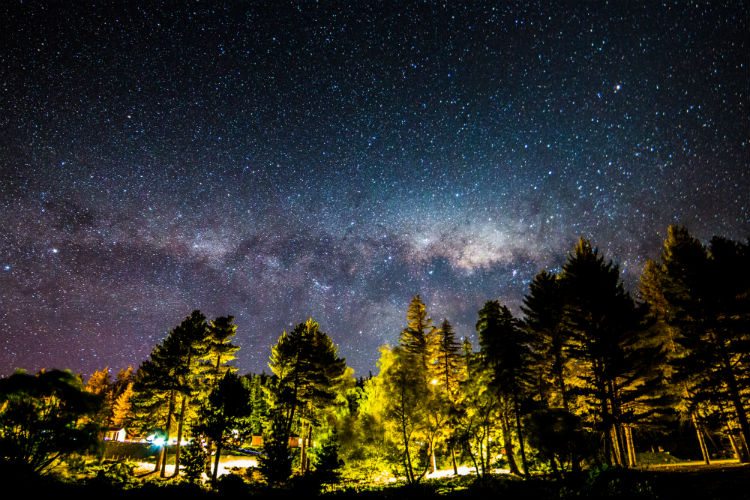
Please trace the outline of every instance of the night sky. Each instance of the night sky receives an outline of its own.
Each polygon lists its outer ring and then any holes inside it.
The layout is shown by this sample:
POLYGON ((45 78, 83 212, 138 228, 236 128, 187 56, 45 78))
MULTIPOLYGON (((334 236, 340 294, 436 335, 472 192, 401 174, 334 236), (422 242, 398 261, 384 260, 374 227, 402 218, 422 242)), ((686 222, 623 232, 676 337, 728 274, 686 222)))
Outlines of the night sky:
POLYGON ((717 234, 740 240, 750 235, 750 41, 747 4, 740 2, 500 2, 392 3, 338 2, 164 2, 97 2, 97 7, 6 0, 0 8, 0 373, 58 367, 88 374, 97 369, 137 366, 166 334, 196 308, 211 318, 229 314, 236 317, 239 371, 266 372, 270 349, 283 331, 313 316, 359 376, 376 369, 378 346, 397 341, 411 297, 419 292, 436 324, 447 316, 459 335, 473 338, 477 312, 486 300, 498 299, 516 312, 531 279, 540 269, 558 269, 581 235, 620 265, 625 283, 634 292, 645 259, 658 257, 669 224, 682 224, 702 240, 717 234))

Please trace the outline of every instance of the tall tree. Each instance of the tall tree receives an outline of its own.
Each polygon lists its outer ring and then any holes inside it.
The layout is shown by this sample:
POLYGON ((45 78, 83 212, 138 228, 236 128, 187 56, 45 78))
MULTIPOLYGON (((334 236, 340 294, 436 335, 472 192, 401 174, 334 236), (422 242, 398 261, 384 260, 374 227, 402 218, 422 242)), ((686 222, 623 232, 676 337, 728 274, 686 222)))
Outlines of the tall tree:
POLYGON ((546 406, 561 407, 569 412, 570 404, 566 384, 566 360, 564 356, 564 347, 567 340, 563 326, 563 318, 565 297, 560 281, 555 273, 543 271, 536 275, 530 284, 529 294, 524 297, 521 309, 525 316, 524 328, 529 334, 529 343, 531 347, 531 362, 537 378, 532 382, 536 387, 536 392, 541 402, 546 406))
POLYGON ((750 315, 750 251, 747 244, 733 242, 722 238, 714 238, 707 248, 683 227, 671 226, 669 231, 660 263, 648 263, 642 281, 642 290, 653 311, 669 326, 673 379, 682 385, 689 412, 697 430, 702 452, 707 461, 706 434, 701 432, 701 403, 709 403, 736 422, 739 431, 739 442, 732 441, 744 462, 750 460, 747 444, 750 439, 750 425, 748 421, 748 406, 750 399, 746 389, 750 383, 750 339, 747 326, 750 315), (728 409, 729 413, 721 411, 721 407, 728 409))
MULTIPOLYGON (((199 378, 198 362, 204 351, 207 330, 205 316, 198 311, 194 311, 183 322, 172 330, 166 339, 156 346, 148 359, 139 368, 134 386, 137 396, 134 401, 141 415, 154 413, 165 406, 163 430, 167 444, 175 416, 178 437, 176 447, 175 474, 179 474, 179 458, 183 428, 190 398, 197 387, 199 378), (181 404, 178 412, 177 402, 181 404)), ((166 446, 164 446, 157 464, 161 469, 161 477, 166 476, 166 446)))
POLYGON ((454 445, 455 441, 454 431, 458 410, 462 397, 459 386, 466 374, 464 358, 461 345, 457 340, 452 326, 447 319, 442 322, 439 332, 439 340, 437 344, 435 379, 441 391, 441 399, 444 404, 442 410, 446 417, 447 428, 445 433, 450 451, 454 474, 458 474, 454 445))
POLYGON ((439 380, 436 375, 439 368, 438 357, 439 332, 432 323, 432 319, 427 315, 426 307, 417 294, 411 301, 407 311, 407 327, 403 329, 400 335, 400 346, 399 355, 403 357, 403 369, 415 371, 412 375, 418 377, 420 383, 416 388, 421 394, 421 403, 427 410, 425 425, 420 434, 424 441, 428 443, 428 455, 429 470, 434 471, 436 466, 435 451, 436 440, 447 418, 443 411, 438 388, 439 380))
MULTIPOLYGON (((479 312, 479 319, 476 326, 483 357, 492 372, 492 383, 500 395, 507 400, 515 418, 516 436, 518 440, 524 469, 524 475, 528 475, 528 465, 526 459, 521 420, 521 405, 526 396, 526 388, 528 379, 527 366, 529 355, 519 324, 506 306, 502 306, 496 301, 488 301, 479 312)), ((512 454, 512 445, 507 428, 504 433, 506 452, 511 470, 515 473, 519 473, 512 454)))
POLYGON ((648 346, 647 337, 649 332, 643 323, 644 310, 638 309, 621 282, 619 268, 612 261, 607 262, 588 241, 581 239, 565 265, 561 277, 566 299, 564 320, 568 338, 565 348, 565 354, 577 363, 578 369, 572 381, 575 387, 570 391, 580 395, 584 403, 584 416, 604 435, 605 455, 608 461, 620 465, 633 465, 634 454, 629 427, 635 420, 648 416, 655 408, 642 412, 641 408, 652 406, 651 393, 660 386, 660 373, 643 359, 660 359, 660 346, 648 346))
POLYGON ((309 468, 306 452, 319 416, 323 412, 335 403, 347 372, 345 359, 338 357, 337 349, 328 335, 320 330, 318 323, 311 319, 306 322, 298 324, 290 333, 284 332, 272 350, 269 367, 278 380, 272 394, 272 410, 281 417, 284 423, 284 434, 288 440, 295 422, 299 422, 301 449, 300 472, 305 473, 309 468))
POLYGON ((212 390, 207 399, 198 411, 197 424, 192 427, 194 431, 211 438, 215 446, 214 464, 211 477, 212 483, 216 484, 221 452, 235 431, 242 437, 250 428, 250 416, 252 412, 251 401, 251 392, 246 379, 227 371, 212 390))

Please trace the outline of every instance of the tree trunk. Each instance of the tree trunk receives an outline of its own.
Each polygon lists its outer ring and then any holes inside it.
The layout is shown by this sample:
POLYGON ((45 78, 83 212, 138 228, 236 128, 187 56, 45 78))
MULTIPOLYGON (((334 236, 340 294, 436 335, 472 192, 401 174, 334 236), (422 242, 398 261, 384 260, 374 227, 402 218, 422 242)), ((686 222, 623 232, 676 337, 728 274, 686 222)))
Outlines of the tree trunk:
POLYGON ((163 447, 163 457, 161 465, 160 477, 165 479, 166 475, 167 450, 169 441, 169 431, 170 429, 172 416, 174 412, 175 400, 175 392, 170 390, 170 396, 168 408, 168 412, 166 421, 165 436, 165 441, 163 447))
POLYGON ((409 448, 409 439, 407 434, 406 427, 405 416, 402 415, 401 421, 402 425, 402 435, 404 446, 405 464, 408 484, 412 484, 414 482, 414 478, 410 455, 409 448))
POLYGON ((215 485, 217 480, 219 463, 220 463, 220 455, 222 446, 221 445, 221 441, 216 441, 216 452, 214 461, 214 465, 212 473, 212 485, 216 486, 215 485))
POLYGON ((526 458, 525 449, 521 424, 520 410, 517 398, 514 398, 514 402, 516 418, 516 431, 519 442, 520 450, 524 472, 524 475, 527 479, 529 476, 529 470, 528 463, 526 458))
POLYGON ((740 395, 737 380, 723 342, 719 342, 719 349, 722 357, 724 377, 729 391, 730 399, 734 407, 736 415, 740 425, 741 433, 746 443, 750 442, 750 425, 746 411, 740 395))
POLYGON ((175 457, 175 471, 173 477, 179 476, 180 468, 181 444, 183 429, 184 417, 186 409, 187 401, 188 397, 184 394, 182 398, 181 406, 178 423, 177 441, 175 457))
POLYGON ((611 443, 611 448, 613 457, 614 465, 621 466, 623 465, 622 456, 622 451, 621 449, 616 425, 612 424, 612 425, 609 431, 609 436, 611 443))
POLYGON ((628 455, 628 460, 631 467, 637 466, 637 461, 633 438, 632 427, 628 426, 625 429, 625 433, 628 455))
POLYGON ((299 471, 301 475, 305 474, 306 470, 307 452, 307 424, 303 422, 301 425, 300 434, 301 445, 300 460, 299 471))
POLYGON ((454 475, 458 475, 457 465, 455 455, 455 446, 453 442, 451 440, 450 446, 450 450, 452 462, 454 473, 454 475))
POLYGON ((507 412, 503 411, 501 419, 503 430, 503 441, 505 449, 505 453, 508 461, 510 472, 517 475, 521 475, 520 470, 519 470, 514 458, 513 448, 510 429, 510 425, 508 421, 507 412))
POLYGON ((696 430, 697 435, 700 447, 704 462, 708 465, 710 465, 710 459, 708 451, 703 435, 701 426, 696 415, 695 411, 691 411, 691 419, 696 430))

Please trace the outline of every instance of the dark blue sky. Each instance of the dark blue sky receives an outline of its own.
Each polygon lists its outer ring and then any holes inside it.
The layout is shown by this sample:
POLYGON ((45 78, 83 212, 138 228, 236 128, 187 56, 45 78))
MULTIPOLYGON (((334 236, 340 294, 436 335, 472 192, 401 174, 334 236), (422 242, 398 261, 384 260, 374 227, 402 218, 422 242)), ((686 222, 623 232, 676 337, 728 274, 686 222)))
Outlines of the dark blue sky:
POLYGON ((742 240, 750 234, 750 154, 748 11, 741 1, 718 6, 691 2, 615 2, 564 7, 561 2, 466 2, 345 5, 350 2, 191 3, 177 7, 168 2, 118 5, 50 7, 41 2, 9 2, 0 5, 0 369, 58 367, 84 372, 140 364, 158 341, 195 308, 210 317, 233 314, 237 324, 241 372, 266 369, 270 348, 282 331, 313 316, 360 376, 375 368, 379 345, 397 341, 411 297, 419 292, 436 324, 447 316, 461 336, 473 335, 477 311, 486 300, 497 299, 517 310, 531 278, 542 269, 558 268, 581 235, 621 265, 626 284, 633 290, 645 260, 657 256, 669 224, 681 223, 702 239, 716 234, 742 240))

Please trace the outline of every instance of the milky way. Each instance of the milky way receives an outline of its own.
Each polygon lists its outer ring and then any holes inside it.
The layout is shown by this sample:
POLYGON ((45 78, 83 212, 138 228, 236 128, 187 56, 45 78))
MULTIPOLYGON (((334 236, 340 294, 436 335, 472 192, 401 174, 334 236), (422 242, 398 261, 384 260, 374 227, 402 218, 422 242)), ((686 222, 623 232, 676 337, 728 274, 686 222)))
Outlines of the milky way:
POLYGON ((397 341, 411 297, 419 292, 436 323, 448 317, 460 336, 473 336, 477 311, 486 300, 497 299, 517 312, 529 282, 540 269, 557 269, 582 235, 620 265, 625 283, 634 291, 645 259, 656 258, 669 224, 682 224, 703 240, 716 234, 742 240, 750 234, 750 153, 748 12, 745 3, 641 2, 579 3, 498 2, 496 6, 470 2, 345 6, 345 2, 232 2, 225 8, 211 2, 149 2, 54 8, 41 2, 2 2, 0 9, 0 225, 0 371, 61 367, 84 373, 139 364, 165 335, 195 308, 210 316, 235 315, 241 372, 266 370, 270 348, 282 331, 312 316, 332 338, 359 376, 375 369, 379 345, 397 341))

